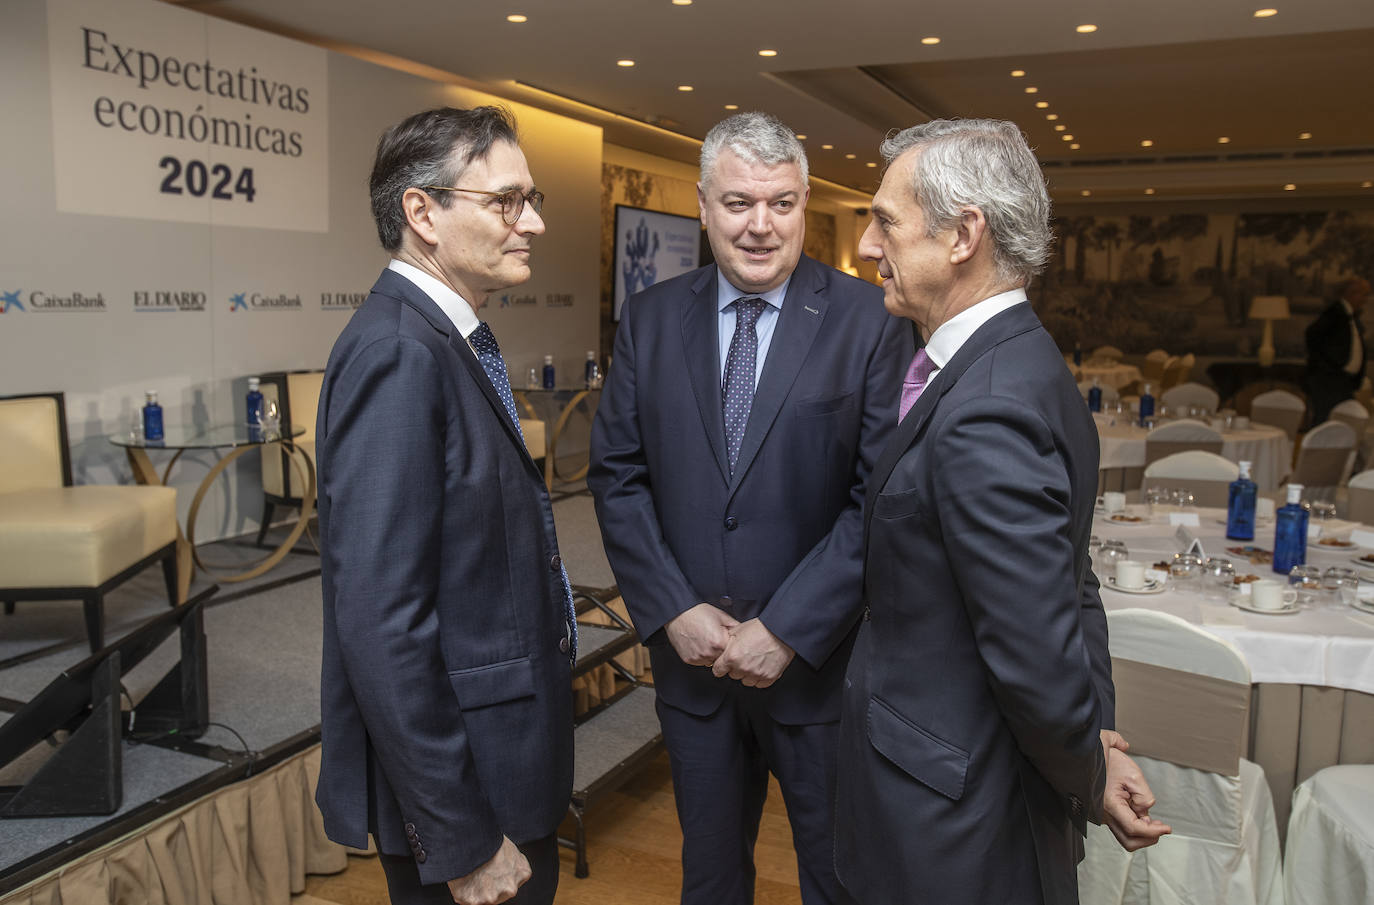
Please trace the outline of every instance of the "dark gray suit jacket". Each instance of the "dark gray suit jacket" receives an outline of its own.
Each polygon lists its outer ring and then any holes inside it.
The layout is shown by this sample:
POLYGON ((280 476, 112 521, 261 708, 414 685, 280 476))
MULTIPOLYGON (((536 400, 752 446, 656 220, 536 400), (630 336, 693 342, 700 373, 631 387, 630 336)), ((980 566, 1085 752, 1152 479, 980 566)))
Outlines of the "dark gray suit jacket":
POLYGON ((740 622, 756 616, 798 654, 777 683, 760 691, 774 719, 796 725, 836 720, 839 712, 839 686, 860 609, 861 511, 866 480, 894 424, 901 375, 914 349, 910 326, 886 314, 878 288, 803 256, 792 276, 760 378, 733 477, 726 457, 721 396, 716 269, 713 265, 651 287, 630 299, 623 308, 612 367, 594 423, 588 483, 595 496, 606 551, 637 629, 650 645, 657 692, 664 702, 699 716, 715 712, 731 679, 714 679, 709 668, 683 665, 660 629, 675 616, 703 601, 723 606, 740 622))
POLYGON ((326 369, 316 426, 324 607, 322 686, 323 757, 317 795, 329 837, 362 848, 370 831, 384 853, 415 856, 422 883, 435 883, 465 875, 494 855, 504 834, 518 844, 553 834, 569 803, 572 767, 570 664, 560 645, 568 636, 553 517, 543 480, 475 355, 443 311, 410 281, 388 269, 338 338, 326 369))
POLYGON ((943 905, 1077 902, 1076 874, 1085 816, 1098 814, 1105 781, 1098 729, 1112 724, 1112 694, 1105 619, 1087 554, 1098 467, 1097 432, 1061 356, 1027 303, 1006 310, 985 323, 934 378, 898 428, 872 476, 866 510, 865 589, 868 611, 846 677, 837 792, 837 869, 843 883, 863 905, 928 901, 943 905))

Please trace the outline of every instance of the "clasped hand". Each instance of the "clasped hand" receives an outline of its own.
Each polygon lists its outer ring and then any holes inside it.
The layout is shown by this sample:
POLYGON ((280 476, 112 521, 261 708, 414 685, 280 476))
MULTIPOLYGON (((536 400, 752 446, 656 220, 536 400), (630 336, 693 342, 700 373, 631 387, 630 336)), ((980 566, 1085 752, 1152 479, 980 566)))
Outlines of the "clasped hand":
POLYGON ((711 666, 714 676, 734 678, 747 686, 765 688, 777 680, 795 655, 794 651, 774 635, 756 618, 741 623, 712 604, 701 603, 681 613, 665 626, 668 639, 683 662, 694 666, 711 666))

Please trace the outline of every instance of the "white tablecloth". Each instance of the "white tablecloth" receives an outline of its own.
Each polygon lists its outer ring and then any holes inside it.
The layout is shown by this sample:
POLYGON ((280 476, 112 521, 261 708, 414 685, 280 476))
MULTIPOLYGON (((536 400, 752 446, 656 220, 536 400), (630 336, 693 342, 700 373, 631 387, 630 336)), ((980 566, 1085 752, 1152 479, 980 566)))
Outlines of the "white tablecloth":
MULTIPOLYGON (((1301 684, 1332 687, 1374 694, 1374 617, 1352 609, 1317 607, 1292 615, 1264 615, 1245 612, 1193 591, 1178 591, 1171 587, 1158 594, 1127 594, 1104 586, 1100 595, 1107 611, 1138 607, 1174 614, 1235 645, 1246 656, 1255 683, 1301 684), (1239 618, 1240 625, 1222 624, 1239 618)), ((1099 515, 1092 532, 1101 539, 1113 538, 1125 543, 1132 558, 1148 564, 1172 557, 1180 548, 1166 516, 1135 525, 1112 524, 1099 515)), ((1199 509, 1200 527, 1188 529, 1200 538, 1208 555, 1232 559, 1239 574, 1256 574, 1263 578, 1279 578, 1268 565, 1256 565, 1226 552, 1226 548, 1246 543, 1225 540, 1222 509, 1199 509)), ((1324 568, 1335 565, 1356 567, 1349 560, 1360 552, 1330 552, 1309 546, 1308 563, 1324 568)), ((1253 545, 1272 551, 1272 525, 1258 527, 1253 545)), ((1146 507, 1131 507, 1132 514, 1147 515, 1146 507)), ((1365 578, 1374 581, 1374 571, 1362 571, 1365 578)))
MULTIPOLYGON (((1233 462, 1248 460, 1252 462, 1252 476, 1261 491, 1275 489, 1291 469, 1292 451, 1291 442, 1283 430, 1269 425, 1251 424, 1247 429, 1223 431, 1222 455, 1233 462)), ((1145 465, 1145 444, 1148 431, 1131 422, 1129 414, 1119 416, 1102 413, 1096 419, 1101 447, 1099 469, 1120 468, 1139 468, 1145 465)))

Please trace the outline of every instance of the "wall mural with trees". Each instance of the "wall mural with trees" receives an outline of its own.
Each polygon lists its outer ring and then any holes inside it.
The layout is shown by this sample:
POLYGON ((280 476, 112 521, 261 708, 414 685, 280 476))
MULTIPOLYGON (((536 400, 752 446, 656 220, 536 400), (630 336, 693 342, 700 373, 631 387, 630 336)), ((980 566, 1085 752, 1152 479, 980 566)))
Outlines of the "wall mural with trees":
POLYGON ((1374 279, 1374 212, 1338 210, 1322 212, 1145 215, 1067 215, 1056 218, 1056 255, 1030 292, 1035 309, 1062 349, 1112 344, 1133 355, 1156 348, 1219 357, 1251 357, 1260 342, 1262 323, 1248 320, 1249 301, 1259 294, 1288 296, 1292 319, 1274 324, 1277 357, 1304 358, 1303 330, 1330 299, 1341 280, 1357 275, 1374 279))

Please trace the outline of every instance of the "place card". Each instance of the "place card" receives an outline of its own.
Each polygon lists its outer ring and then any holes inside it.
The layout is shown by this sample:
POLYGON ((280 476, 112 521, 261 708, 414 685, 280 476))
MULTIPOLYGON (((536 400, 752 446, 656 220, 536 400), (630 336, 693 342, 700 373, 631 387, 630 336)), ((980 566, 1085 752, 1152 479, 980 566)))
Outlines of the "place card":
POLYGON ((1171 526, 1175 526, 1200 527, 1199 513, 1195 512, 1170 512, 1169 517, 1171 526))
MULTIPOLYGON (((1174 536, 1181 548, 1181 552, 1188 553, 1194 553, 1205 561, 1207 557, 1203 548, 1201 541, 1190 532, 1187 525, 1179 525, 1174 536)), ((1194 512, 1194 525, 1197 525, 1196 516, 1194 512)))
POLYGON ((1202 625, 1216 627, 1244 627, 1245 623, 1239 611, 1232 607, 1224 604, 1202 603, 1200 607, 1202 625))
POLYGON ((1308 525, 1308 534, 1307 538, 1309 543, 1318 540, 1322 535, 1322 525, 1314 521, 1310 521, 1308 525))
POLYGON ((1351 531, 1350 538, 1351 542, 1363 547, 1374 547, 1374 530, 1362 529, 1357 529, 1351 531))

